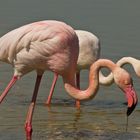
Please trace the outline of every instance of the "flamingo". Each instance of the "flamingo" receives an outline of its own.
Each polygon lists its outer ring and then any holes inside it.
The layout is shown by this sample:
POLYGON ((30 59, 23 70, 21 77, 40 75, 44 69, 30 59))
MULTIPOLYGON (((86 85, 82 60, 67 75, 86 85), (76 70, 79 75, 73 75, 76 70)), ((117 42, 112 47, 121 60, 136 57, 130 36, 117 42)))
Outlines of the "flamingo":
MULTIPOLYGON (((100 54, 100 45, 99 38, 92 33, 87 31, 81 30, 75 30, 76 33, 78 37, 79 41, 79 54, 77 63, 76 74, 76 83, 78 88, 80 89, 80 71, 84 69, 88 69, 89 70, 91 64, 95 62, 98 58, 99 60, 100 54)), ((53 93, 58 77, 58 74, 54 73, 54 77, 53 81, 48 98, 45 104, 49 106, 50 105, 53 93)), ((76 100, 76 106, 79 110, 80 106, 80 101, 76 100)))
POLYGON ((25 122, 26 140, 30 140, 32 135, 32 119, 36 101, 37 96, 42 76, 45 70, 50 70, 63 76, 64 77, 69 74, 69 70, 71 70, 72 74, 75 72, 76 63, 78 56, 79 49, 77 36, 72 28, 68 25, 62 22, 53 20, 48 20, 46 21, 40 21, 25 25, 14 30, 9 32, 0 38, 0 61, 2 61, 12 65, 14 69, 14 73, 12 78, 8 85, 3 92, 0 97, 0 103, 1 103, 9 91, 16 82, 18 80, 23 76, 29 72, 36 70, 37 74, 35 86, 31 102, 27 113, 27 117, 25 122))
POLYGON ((52 20, 47 20, 45 21, 41 21, 28 24, 11 31, 6 34, 0 38, 0 61, 2 61, 12 65, 14 69, 14 73, 12 78, 7 86, 3 92, 0 96, 0 104, 6 96, 9 91, 13 86, 17 80, 21 79, 21 77, 30 72, 34 70, 36 71, 37 75, 33 94, 31 102, 27 113, 27 117, 25 123, 26 139, 31 140, 32 136, 32 120, 36 102, 38 91, 43 73, 47 70, 51 71, 58 74, 62 76, 64 84, 65 89, 69 95, 78 100, 87 100, 92 98, 95 96, 98 89, 98 70, 102 67, 108 67, 112 72, 114 76, 114 79, 116 83, 124 92, 128 100, 128 104, 127 115, 130 115, 134 109, 137 103, 137 96, 132 84, 131 76, 124 70, 109 60, 101 60, 96 63, 91 65, 90 69, 89 78, 89 87, 85 90, 81 90, 76 88, 75 81, 76 63, 78 58, 79 50, 79 45, 78 38, 73 28, 63 22, 52 20))

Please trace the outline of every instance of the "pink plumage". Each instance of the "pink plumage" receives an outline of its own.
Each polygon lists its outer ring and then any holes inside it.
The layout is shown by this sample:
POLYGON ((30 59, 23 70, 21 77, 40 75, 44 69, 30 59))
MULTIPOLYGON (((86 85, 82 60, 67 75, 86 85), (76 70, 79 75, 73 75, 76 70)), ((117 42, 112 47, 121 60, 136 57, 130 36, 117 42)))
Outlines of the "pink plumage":
POLYGON ((15 83, 20 78, 27 73, 31 71, 36 70, 37 74, 36 82, 32 98, 31 104, 30 104, 25 125, 26 134, 27 140, 31 140, 32 131, 32 127, 31 123, 37 95, 41 79, 43 74, 45 70, 50 70, 63 76, 69 75, 70 71, 74 76, 74 73, 76 69, 76 64, 78 56, 79 50, 78 38, 74 30, 68 25, 62 22, 58 21, 49 20, 47 21, 41 21, 25 25, 9 32, 0 38, 0 61, 2 61, 8 63, 12 65, 14 69, 14 73, 13 77, 4 91, 1 95, 0 98, 0 103, 2 102, 4 98, 7 94, 10 89, 15 83))
POLYGON ((99 84, 98 79, 98 71, 102 66, 107 67, 113 72, 114 78, 116 83, 126 94, 128 98, 128 116, 133 111, 137 103, 137 97, 132 85, 131 79, 128 73, 116 65, 111 61, 107 60, 103 60, 97 61, 90 66, 89 85, 87 89, 82 91, 76 88, 75 82, 75 78, 76 68, 79 51, 79 41, 77 36, 73 28, 62 22, 49 20, 47 21, 42 21, 29 24, 16 29, 6 34, 0 38, 0 61, 8 63, 12 65, 14 69, 14 73, 13 77, 3 92, 0 97, 0 104, 7 94, 10 89, 15 83, 19 79, 25 74, 31 71, 36 70, 37 76, 34 90, 30 106, 29 107, 25 124, 26 136, 26 140, 31 140, 32 130, 32 122, 33 112, 35 107, 36 99, 42 76, 45 70, 49 70, 62 76, 64 82, 64 86, 67 92, 74 98, 78 100, 84 100, 92 98, 95 96, 98 89, 99 84))

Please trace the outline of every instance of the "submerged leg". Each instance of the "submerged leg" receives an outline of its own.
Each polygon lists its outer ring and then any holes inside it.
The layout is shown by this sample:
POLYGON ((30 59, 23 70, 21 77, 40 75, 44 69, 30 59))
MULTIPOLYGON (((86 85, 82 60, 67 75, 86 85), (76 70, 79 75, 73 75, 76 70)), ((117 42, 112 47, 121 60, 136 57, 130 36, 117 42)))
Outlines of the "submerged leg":
POLYGON ((58 78, 58 74, 56 73, 54 73, 54 77, 53 81, 49 95, 47 100, 45 104, 48 105, 50 105, 52 97, 56 83, 56 82, 58 78))
POLYGON ((37 75, 35 86, 32 98, 31 103, 29 107, 26 120, 25 125, 26 136, 26 140, 31 140, 32 132, 32 119, 35 106, 37 96, 40 84, 42 76, 43 75, 37 75))
POLYGON ((8 85, 0 96, 0 105, 1 103, 6 96, 9 91, 18 79, 18 76, 13 76, 11 80, 8 85))
MULTIPOLYGON (((76 75, 76 84, 78 89, 80 89, 80 72, 77 72, 76 75)), ((80 109, 80 101, 78 100, 76 100, 76 105, 77 109, 80 109)))

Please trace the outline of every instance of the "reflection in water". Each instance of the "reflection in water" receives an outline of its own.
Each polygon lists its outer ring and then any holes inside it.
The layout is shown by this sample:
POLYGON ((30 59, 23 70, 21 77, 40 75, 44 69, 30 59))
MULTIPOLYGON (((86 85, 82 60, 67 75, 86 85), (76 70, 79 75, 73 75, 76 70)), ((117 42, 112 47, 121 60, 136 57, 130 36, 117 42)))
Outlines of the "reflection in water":
POLYGON ((128 129, 128 116, 126 116, 126 133, 128 129))
POLYGON ((75 113, 75 117, 73 121, 73 128, 76 133, 78 130, 78 125, 77 127, 78 123, 79 120, 81 116, 82 111, 81 113, 81 109, 77 109, 77 111, 75 113))
MULTIPOLYGON (((108 102, 102 102, 101 106, 99 99, 89 105, 82 103, 81 106, 81 110, 77 110, 74 105, 74 102, 70 99, 53 99, 54 104, 53 102, 50 108, 46 107, 43 103, 43 100, 41 100, 37 103, 33 120, 33 140, 66 140, 64 139, 73 140, 94 140, 107 139, 105 140, 112 139, 124 139, 135 138, 135 140, 140 139, 138 126, 139 128, 138 120, 134 119, 135 115, 129 118, 129 125, 126 133, 125 128, 125 115, 123 111, 121 111, 120 107, 115 104, 108 105, 108 102)), ((0 140, 7 140, 16 139, 24 139, 25 137, 24 126, 23 128, 24 123, 28 104, 22 101, 23 102, 17 102, 10 107, 9 105, 1 106, 0 112, 2 112, 0 118, 0 140), (4 135, 6 131, 7 135, 4 135)), ((139 116, 139 112, 137 112, 135 116, 139 116)))
MULTIPOLYGON (((66 138, 70 137, 68 138, 72 137, 74 140, 78 140, 79 138, 80 133, 79 132, 78 121, 80 120, 81 114, 81 110, 77 110, 75 107, 75 111, 73 113, 71 112, 72 113, 67 113, 65 114, 64 112, 61 114, 63 119, 58 121, 62 121, 63 122, 58 122, 60 123, 64 122, 63 123, 62 127, 59 126, 55 127, 55 131, 52 135, 52 136, 56 136, 58 138, 63 138, 68 137, 66 138), (65 117, 66 118, 69 116, 71 119, 70 124, 69 121, 67 120, 68 122, 66 122, 65 117), (64 116, 65 118, 63 118, 64 116)), ((60 113, 59 111, 57 112, 55 111, 54 113, 53 108, 52 110, 50 106, 48 109, 48 120, 54 131, 54 127, 56 125, 58 125, 57 123, 59 117, 57 116, 61 115, 58 113, 60 113), (55 123, 55 125, 54 125, 54 121, 55 123)), ((67 107, 66 108, 67 110, 67 107)))
POLYGON ((47 115, 45 119, 43 116, 43 119, 39 118, 36 121, 36 127, 38 127, 34 133, 33 136, 35 140, 41 139, 42 140, 46 138, 47 139, 54 140, 58 139, 65 140, 65 139, 72 140, 84 140, 84 139, 88 140, 109 139, 122 139, 126 138, 126 139, 135 137, 136 140, 138 140, 140 137, 138 133, 136 133, 128 131, 126 132, 124 128, 125 124, 125 120, 122 113, 118 113, 118 109, 113 111, 112 109, 110 114, 107 110, 101 111, 104 110, 96 105, 95 106, 95 107, 83 105, 82 106, 81 110, 77 110, 74 106, 73 108, 73 102, 69 101, 66 101, 69 103, 64 106, 61 105, 64 104, 64 100, 58 99, 55 101, 54 102, 50 108, 46 107, 47 111, 47 115), (38 120, 40 123, 37 123, 38 120), (124 123, 123 121, 124 118, 124 123))

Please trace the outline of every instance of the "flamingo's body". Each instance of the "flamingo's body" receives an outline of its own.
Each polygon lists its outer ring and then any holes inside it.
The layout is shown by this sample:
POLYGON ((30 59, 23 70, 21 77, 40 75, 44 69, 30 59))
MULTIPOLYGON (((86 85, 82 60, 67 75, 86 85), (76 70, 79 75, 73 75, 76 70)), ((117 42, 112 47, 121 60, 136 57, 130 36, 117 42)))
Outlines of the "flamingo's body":
POLYGON ((51 21, 47 20, 49 21, 42 21, 29 24, 16 29, 6 34, 0 38, 0 61, 2 61, 8 63, 12 65, 14 69, 14 74, 12 79, 9 84, 1 95, 0 98, 0 104, 10 89, 18 79, 19 79, 25 74, 31 71, 36 70, 37 72, 37 76, 36 83, 31 103, 27 116, 25 126, 27 137, 27 139, 31 139, 32 126, 31 125, 33 112, 35 105, 38 90, 42 75, 45 70, 50 70, 65 77, 66 75, 70 75, 70 70, 73 76, 75 72, 79 49, 77 35, 76 35, 74 30, 69 26, 62 22, 55 21, 51 21))
POLYGON ((112 70, 116 84, 125 92, 128 99, 128 111, 127 115, 130 115, 134 109, 137 102, 137 97, 132 85, 130 77, 128 73, 108 60, 101 60, 91 66, 90 70, 89 81, 89 85, 86 90, 82 91, 76 88, 75 83, 75 79, 76 65, 78 57, 79 51, 79 45, 78 38, 74 30, 69 26, 62 22, 54 21, 40 21, 23 26, 8 33, 0 38, 0 60, 12 65, 14 69, 14 74, 12 79, 0 97, 0 104, 4 98, 7 94, 10 89, 18 79, 19 79, 25 74, 31 71, 36 70, 37 74, 36 82, 33 94, 31 103, 29 108, 25 125, 26 135, 27 140, 31 140, 32 128, 32 119, 38 91, 41 79, 44 71, 49 70, 62 76, 64 82, 64 86, 66 90, 70 95, 78 100, 82 100, 89 99, 95 96, 98 88, 98 71, 101 66, 106 66, 112 70))
MULTIPOLYGON (((99 60, 100 54, 100 42, 98 37, 91 33, 87 31, 81 30, 75 30, 76 33, 78 37, 79 41, 79 54, 77 63, 76 74, 76 79, 77 87, 80 88, 80 71, 84 69, 88 69, 89 71, 91 64, 93 64, 98 58, 99 60)), ((48 98, 46 102, 47 105, 50 105, 52 96, 54 89, 58 76, 56 73, 54 76, 54 78, 50 92, 48 98)), ((80 101, 76 101, 76 107, 79 108, 80 106, 80 101)))
POLYGON ((99 60, 100 54, 100 42, 98 37, 91 33, 87 31, 79 30, 75 30, 76 33, 78 37, 79 41, 79 54, 77 64, 77 72, 79 72, 84 69, 90 69, 91 64, 93 64, 98 58, 99 60))
POLYGON ((42 22, 37 22, 23 26, 8 33, 2 37, 0 39, 0 60, 9 63, 13 65, 15 70, 15 74, 13 75, 17 75, 20 77, 30 71, 35 70, 39 71, 50 70, 60 74, 64 73, 63 71, 74 69, 70 67, 70 66, 72 62, 74 66, 75 65, 77 58, 79 48, 78 47, 78 41, 77 37, 71 27, 61 22, 53 21, 40 21, 42 22), (59 60, 57 59, 59 56, 59 60), (72 43, 70 42, 75 41, 72 43), (57 62, 60 61, 60 63, 57 62))

